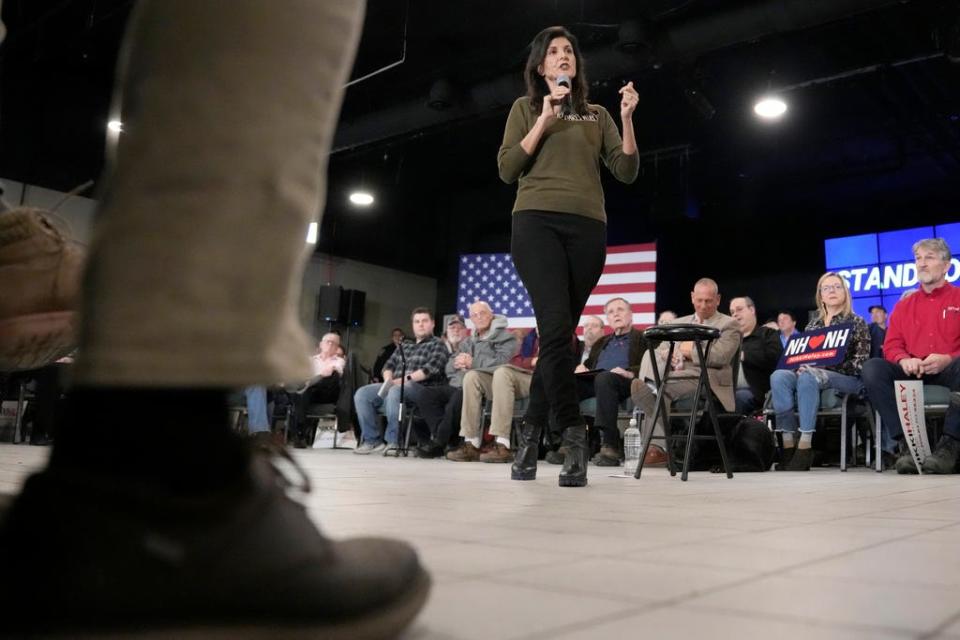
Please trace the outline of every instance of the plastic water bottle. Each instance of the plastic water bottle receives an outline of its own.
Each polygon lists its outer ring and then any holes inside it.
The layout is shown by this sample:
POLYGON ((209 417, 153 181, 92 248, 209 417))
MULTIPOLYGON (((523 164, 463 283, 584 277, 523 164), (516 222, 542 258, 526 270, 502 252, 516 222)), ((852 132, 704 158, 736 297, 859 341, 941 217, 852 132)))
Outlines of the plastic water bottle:
POLYGON ((638 467, 642 448, 641 436, 638 421, 638 411, 635 410, 624 433, 624 475, 634 475, 638 467))

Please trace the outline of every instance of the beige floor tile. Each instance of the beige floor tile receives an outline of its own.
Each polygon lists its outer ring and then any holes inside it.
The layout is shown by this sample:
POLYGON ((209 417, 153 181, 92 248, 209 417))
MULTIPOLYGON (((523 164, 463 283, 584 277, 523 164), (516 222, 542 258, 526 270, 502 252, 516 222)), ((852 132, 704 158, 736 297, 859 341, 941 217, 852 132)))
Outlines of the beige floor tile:
POLYGON ((462 640, 482 640, 519 638, 616 613, 627 611, 634 607, 620 601, 554 592, 525 587, 478 580, 451 583, 445 588, 435 590, 418 622, 416 632, 427 638, 456 638, 462 640))
MULTIPOLYGON (((956 544, 923 542, 916 538, 910 538, 847 554, 822 561, 810 563, 792 570, 790 574, 811 578, 824 577, 893 585, 941 586, 955 589, 960 588, 960 558, 956 544)), ((958 608, 960 604, 960 594, 958 594, 958 608)))
POLYGON ((783 603, 795 603, 798 620, 810 619, 829 624, 867 625, 903 631, 930 631, 941 621, 954 612, 960 599, 960 590, 885 583, 869 583, 817 577, 784 576, 767 578, 691 599, 684 604, 690 606, 735 611, 748 615, 757 610, 758 603, 766 610, 782 608, 783 603))
POLYGON ((755 573, 727 568, 714 568, 657 564, 619 558, 592 558, 585 560, 569 560, 533 570, 514 570, 496 574, 495 581, 596 596, 601 596, 638 602, 664 601, 693 596, 707 589, 734 584, 750 578, 755 573))
POLYGON ((593 640, 599 638, 659 637, 664 638, 708 638, 712 640, 805 640, 813 638, 817 640, 880 640, 913 637, 907 633, 898 633, 894 631, 824 625, 815 625, 805 621, 785 620, 774 617, 751 617, 734 613, 698 610, 685 607, 666 607, 644 612, 637 615, 623 617, 607 623, 551 634, 557 640, 593 640))
MULTIPOLYGON (((542 464, 536 482, 512 482, 507 465, 459 464, 436 460, 370 458, 343 451, 319 450, 294 453, 311 478, 316 491, 305 499, 309 512, 330 536, 387 535, 407 539, 419 550, 436 583, 431 600, 408 637, 439 639, 584 637, 631 637, 636 629, 661 631, 661 637, 758 638, 857 638, 916 637, 927 631, 960 640, 960 565, 960 482, 957 477, 912 477, 861 470, 818 469, 806 474, 738 474, 731 480, 716 474, 694 473, 686 484, 659 469, 646 470, 640 480, 613 477, 591 466, 587 489, 565 489, 557 487, 558 466, 542 464), (806 618, 770 615, 802 597, 806 618), (924 578, 905 581, 888 571, 890 565, 908 566, 924 578)), ((0 494, 15 491, 29 473, 43 465, 50 449, 0 444, 0 494)))

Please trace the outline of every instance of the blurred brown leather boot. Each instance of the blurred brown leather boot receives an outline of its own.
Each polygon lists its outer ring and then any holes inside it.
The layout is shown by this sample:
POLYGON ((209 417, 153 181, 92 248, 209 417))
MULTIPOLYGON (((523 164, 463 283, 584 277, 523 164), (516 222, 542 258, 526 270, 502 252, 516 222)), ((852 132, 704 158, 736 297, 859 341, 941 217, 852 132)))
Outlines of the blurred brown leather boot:
POLYGON ((17 208, 0 214, 0 370, 8 371, 38 368, 56 360, 70 352, 75 347, 75 323, 79 284, 85 253, 80 245, 66 237, 63 232, 51 223, 48 212, 33 208, 17 208))

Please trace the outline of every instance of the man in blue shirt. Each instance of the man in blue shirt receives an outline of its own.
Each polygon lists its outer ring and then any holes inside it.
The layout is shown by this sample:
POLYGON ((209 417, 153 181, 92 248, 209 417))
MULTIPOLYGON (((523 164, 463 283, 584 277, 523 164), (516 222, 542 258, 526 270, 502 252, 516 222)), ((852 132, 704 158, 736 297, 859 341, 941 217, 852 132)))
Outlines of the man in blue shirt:
POLYGON ((631 382, 638 375, 643 356, 648 345, 641 332, 633 328, 633 316, 629 301, 619 297, 609 300, 605 305, 607 325, 613 329, 613 333, 605 335, 594 344, 586 361, 574 370, 578 373, 600 370, 591 380, 585 376, 581 376, 578 389, 581 399, 596 397, 596 415, 593 428, 600 429, 602 436, 601 451, 591 460, 599 466, 618 466, 621 462, 620 434, 617 423, 618 408, 621 401, 630 396, 631 382))
POLYGON ((794 313, 788 310, 783 310, 778 313, 777 319, 777 323, 780 333, 780 340, 782 348, 785 348, 788 340, 799 333, 796 328, 797 323, 797 319, 794 313))

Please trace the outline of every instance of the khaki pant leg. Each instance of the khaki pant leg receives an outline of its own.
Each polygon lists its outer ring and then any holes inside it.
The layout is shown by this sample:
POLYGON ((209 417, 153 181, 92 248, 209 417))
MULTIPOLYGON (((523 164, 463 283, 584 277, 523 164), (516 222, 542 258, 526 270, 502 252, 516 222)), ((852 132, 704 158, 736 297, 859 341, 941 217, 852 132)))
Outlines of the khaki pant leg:
POLYGON ((492 394, 492 373, 477 371, 468 371, 463 378, 463 402, 462 406, 460 436, 466 438, 476 438, 482 435, 482 427, 481 423, 483 402, 484 398, 489 398, 492 394))
POLYGON ((117 105, 125 128, 110 156, 105 189, 97 212, 84 287, 77 381, 83 385, 192 386, 234 386, 309 378, 310 343, 297 318, 302 272, 308 252, 305 239, 309 222, 317 219, 325 198, 327 158, 363 18, 363 1, 286 0, 277 4, 255 0, 144 0, 134 10, 120 59, 117 105))
POLYGON ((490 432, 495 436, 509 439, 513 422, 514 406, 516 398, 524 398, 529 396, 532 374, 509 367, 498 367, 493 374, 493 401, 490 432))

